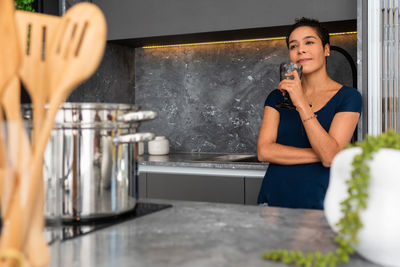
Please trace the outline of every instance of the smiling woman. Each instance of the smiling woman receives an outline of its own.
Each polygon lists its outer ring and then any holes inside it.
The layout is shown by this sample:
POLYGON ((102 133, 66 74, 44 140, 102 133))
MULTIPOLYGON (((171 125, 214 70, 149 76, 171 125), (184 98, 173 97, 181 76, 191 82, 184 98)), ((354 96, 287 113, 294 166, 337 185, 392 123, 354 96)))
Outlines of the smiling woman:
POLYGON ((258 198, 258 203, 266 203, 270 206, 278 206, 294 208, 302 208, 323 209, 323 203, 329 180, 329 167, 335 155, 345 147, 350 141, 360 116, 362 103, 360 95, 356 89, 341 84, 333 80, 328 76, 326 68, 326 59, 330 54, 329 34, 315 19, 300 18, 292 27, 287 36, 286 42, 289 50, 289 57, 291 62, 301 64, 303 75, 301 81, 296 71, 289 74, 294 76, 294 80, 284 79, 278 84, 278 88, 270 93, 265 102, 264 117, 260 128, 257 147, 259 161, 270 161, 258 198), (290 110, 279 108, 276 104, 281 102, 284 93, 288 93, 296 109, 290 110))

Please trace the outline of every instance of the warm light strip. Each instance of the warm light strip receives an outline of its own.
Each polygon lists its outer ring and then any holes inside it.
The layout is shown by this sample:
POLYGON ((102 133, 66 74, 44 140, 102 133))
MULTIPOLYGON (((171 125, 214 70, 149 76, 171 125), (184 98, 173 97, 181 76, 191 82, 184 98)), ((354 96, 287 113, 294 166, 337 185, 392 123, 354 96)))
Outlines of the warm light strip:
MULTIPOLYGON (((193 43, 183 44, 161 45, 155 45, 143 46, 142 48, 146 49, 157 48, 181 47, 188 46, 206 45, 215 44, 223 44, 236 43, 247 42, 264 41, 279 40, 283 40, 287 38, 285 37, 272 37, 270 38, 249 39, 239 40, 222 41, 206 42, 193 43)), ((331 33, 330 36, 347 35, 353 34, 357 34, 356 30, 351 32, 347 32, 331 33)))
POLYGON ((328 35, 333 36, 344 35, 357 34, 357 31, 352 31, 350 32, 343 32, 335 33, 331 33, 328 35))

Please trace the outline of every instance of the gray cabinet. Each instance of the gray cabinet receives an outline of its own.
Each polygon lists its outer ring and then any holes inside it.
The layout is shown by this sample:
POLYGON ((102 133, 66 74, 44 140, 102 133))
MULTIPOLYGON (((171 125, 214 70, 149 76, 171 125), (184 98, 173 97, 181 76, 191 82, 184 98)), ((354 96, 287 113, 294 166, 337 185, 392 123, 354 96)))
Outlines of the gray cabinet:
POLYGON ((147 174, 145 173, 141 173, 139 174, 138 183, 138 192, 139 198, 146 198, 147 196, 147 192, 146 194, 147 188, 147 180, 146 178, 147 174))
POLYGON ((161 174, 147 173, 147 198, 156 198, 182 200, 212 202, 229 203, 244 204, 244 178, 236 177, 229 177, 194 175, 170 174, 161 174))
POLYGON ((257 205, 257 199, 262 180, 262 178, 253 178, 225 176, 192 175, 186 174, 147 173, 146 173, 141 173, 139 177, 139 198, 148 198, 165 199, 194 201, 211 202, 228 203, 252 205, 257 205))
POLYGON ((260 190, 263 179, 264 178, 245 178, 244 194, 245 200, 245 204, 248 205, 257 205, 257 201, 259 190, 260 190))
POLYGON ((233 31, 237 30, 254 29, 269 27, 278 27, 293 24, 294 19, 302 16, 316 18, 323 22, 330 22, 356 20, 357 16, 357 1, 353 0, 278 0, 202 0, 129 0, 94 0, 93 2, 101 8, 106 16, 108 28, 108 40, 119 40, 149 38, 165 36, 233 31))

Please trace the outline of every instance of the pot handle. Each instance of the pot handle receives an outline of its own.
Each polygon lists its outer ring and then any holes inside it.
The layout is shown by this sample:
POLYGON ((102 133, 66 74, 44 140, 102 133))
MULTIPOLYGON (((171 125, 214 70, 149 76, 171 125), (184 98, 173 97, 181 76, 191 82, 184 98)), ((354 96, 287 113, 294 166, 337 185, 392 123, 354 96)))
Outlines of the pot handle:
POLYGON ((116 145, 139 142, 148 141, 154 139, 155 135, 154 133, 146 132, 142 133, 129 134, 125 135, 117 136, 113 139, 113 143, 116 145))
POLYGON ((137 111, 128 113, 118 116, 118 121, 126 122, 137 121, 149 120, 154 119, 157 115, 158 114, 154 111, 149 110, 145 111, 137 111))

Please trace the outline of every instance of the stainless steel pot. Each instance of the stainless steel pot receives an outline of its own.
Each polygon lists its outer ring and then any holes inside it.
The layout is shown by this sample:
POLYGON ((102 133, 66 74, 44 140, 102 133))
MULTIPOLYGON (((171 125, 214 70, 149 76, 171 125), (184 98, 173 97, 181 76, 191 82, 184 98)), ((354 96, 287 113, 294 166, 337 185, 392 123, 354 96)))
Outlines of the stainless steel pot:
MULTIPOLYGON (((78 103, 64 103, 57 114, 55 126, 53 130, 45 152, 43 174, 46 188, 45 201, 45 217, 50 220, 59 217, 64 220, 88 220, 117 215, 133 209, 136 205, 137 189, 137 142, 152 140, 155 134, 149 133, 138 133, 139 123, 144 120, 155 118, 156 113, 152 111, 139 111, 139 107, 134 105, 120 104, 78 103)), ((26 117, 30 117, 32 107, 24 106, 23 111, 26 117)))

